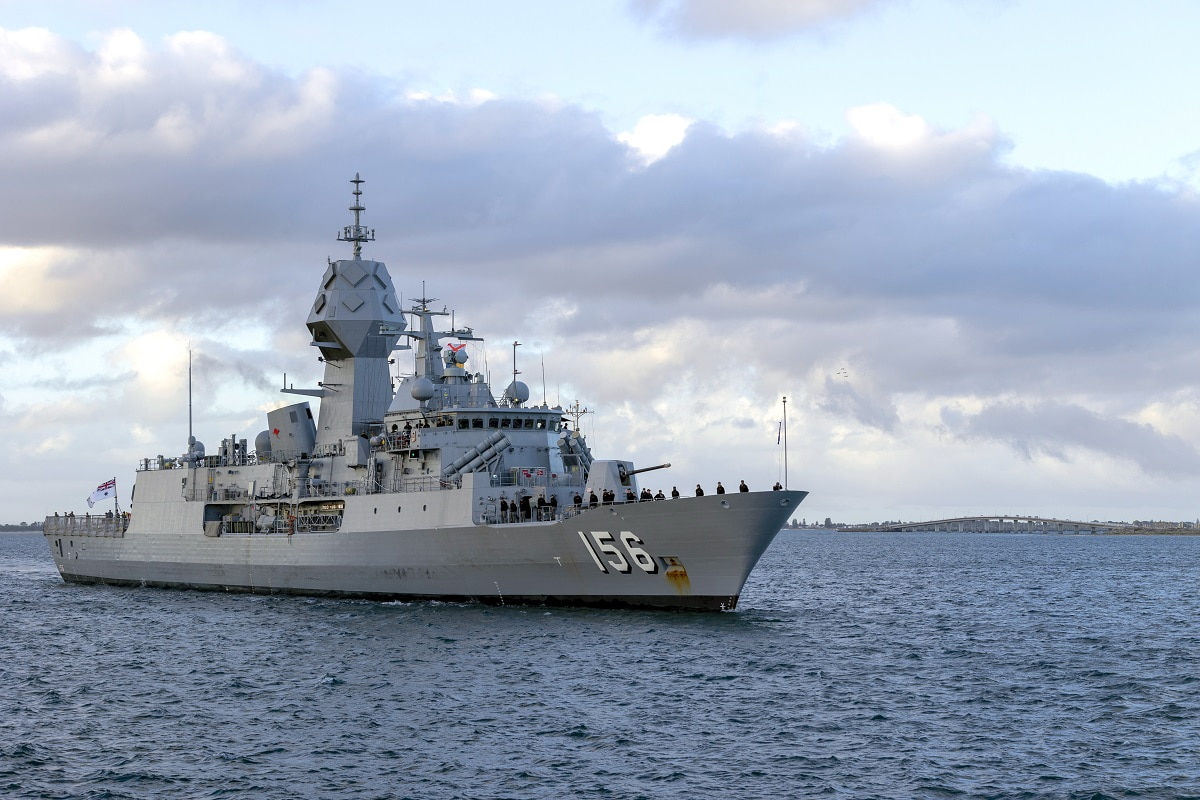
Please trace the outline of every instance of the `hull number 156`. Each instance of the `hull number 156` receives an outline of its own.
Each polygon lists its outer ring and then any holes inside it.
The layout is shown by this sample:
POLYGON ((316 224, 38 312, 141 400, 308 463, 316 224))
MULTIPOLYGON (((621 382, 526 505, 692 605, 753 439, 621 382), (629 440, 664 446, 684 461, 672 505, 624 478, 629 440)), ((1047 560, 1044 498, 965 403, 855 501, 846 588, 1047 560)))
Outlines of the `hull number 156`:
POLYGON ((647 574, 655 574, 659 571, 657 561, 643 548, 644 542, 630 531, 621 531, 615 536, 607 531, 591 531, 590 536, 579 530, 578 535, 595 564, 604 573, 614 572, 629 574, 635 565, 647 574))

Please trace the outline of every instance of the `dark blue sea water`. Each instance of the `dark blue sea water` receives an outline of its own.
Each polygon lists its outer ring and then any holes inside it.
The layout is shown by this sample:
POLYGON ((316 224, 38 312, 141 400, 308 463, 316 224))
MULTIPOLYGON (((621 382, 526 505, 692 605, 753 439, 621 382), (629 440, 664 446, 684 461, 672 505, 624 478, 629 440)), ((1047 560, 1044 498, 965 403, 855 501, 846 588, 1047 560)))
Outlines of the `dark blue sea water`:
POLYGON ((734 613, 707 614, 378 603, 64 585, 38 536, 0 536, 0 798, 1156 798, 1200 796, 1200 537, 784 533, 767 552, 734 613))

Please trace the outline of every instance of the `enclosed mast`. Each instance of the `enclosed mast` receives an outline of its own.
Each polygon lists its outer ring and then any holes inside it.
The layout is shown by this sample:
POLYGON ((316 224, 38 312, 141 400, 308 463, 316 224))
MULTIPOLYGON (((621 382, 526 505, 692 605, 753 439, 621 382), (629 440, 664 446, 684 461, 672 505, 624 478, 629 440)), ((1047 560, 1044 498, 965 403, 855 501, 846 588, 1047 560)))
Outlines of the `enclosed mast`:
POLYGON ((336 447, 347 439, 369 433, 371 425, 381 423, 390 403, 392 390, 388 366, 389 357, 406 325, 390 275, 384 263, 362 258, 362 243, 374 240, 374 230, 362 225, 361 178, 356 174, 354 185, 353 223, 344 227, 337 240, 352 243, 352 258, 329 262, 307 321, 312 338, 311 345, 319 349, 326 368, 318 389, 283 389, 284 392, 320 398, 316 445, 318 451, 336 447))

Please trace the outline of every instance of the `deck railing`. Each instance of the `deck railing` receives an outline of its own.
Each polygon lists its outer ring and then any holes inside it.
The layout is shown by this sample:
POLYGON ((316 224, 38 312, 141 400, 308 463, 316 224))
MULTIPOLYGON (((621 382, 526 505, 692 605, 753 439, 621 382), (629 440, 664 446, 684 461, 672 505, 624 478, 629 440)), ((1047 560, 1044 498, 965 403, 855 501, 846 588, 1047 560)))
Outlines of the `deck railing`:
POLYGON ((128 514, 86 515, 78 517, 72 515, 64 516, 55 515, 46 518, 43 525, 43 533, 47 535, 82 535, 112 537, 123 537, 129 522, 128 514))

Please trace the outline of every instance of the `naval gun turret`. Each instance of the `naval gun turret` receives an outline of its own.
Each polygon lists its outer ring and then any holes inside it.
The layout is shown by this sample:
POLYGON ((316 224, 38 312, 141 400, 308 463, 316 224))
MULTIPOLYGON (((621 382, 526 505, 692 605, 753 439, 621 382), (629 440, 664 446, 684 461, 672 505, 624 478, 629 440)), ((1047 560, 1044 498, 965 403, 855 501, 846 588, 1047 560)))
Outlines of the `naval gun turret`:
POLYGON ((381 423, 391 401, 392 389, 388 368, 389 357, 406 325, 390 275, 384 263, 361 258, 362 243, 374 240, 374 230, 361 225, 361 185, 364 181, 356 174, 354 185, 353 224, 345 226, 337 240, 353 243, 352 258, 329 262, 307 321, 312 337, 311 344, 319 349, 325 365, 324 378, 317 389, 283 389, 284 392, 321 398, 316 430, 316 449, 321 450, 369 432, 370 425, 381 423))

